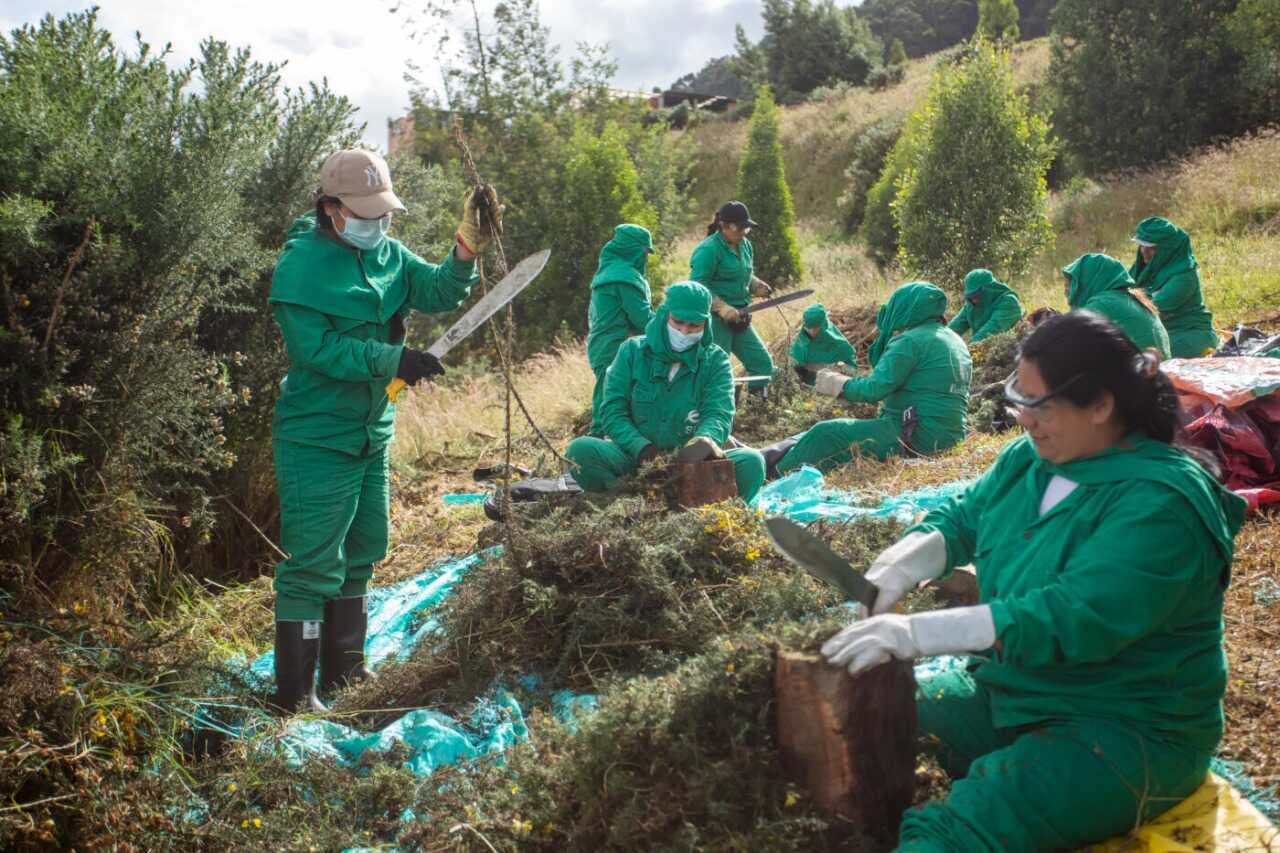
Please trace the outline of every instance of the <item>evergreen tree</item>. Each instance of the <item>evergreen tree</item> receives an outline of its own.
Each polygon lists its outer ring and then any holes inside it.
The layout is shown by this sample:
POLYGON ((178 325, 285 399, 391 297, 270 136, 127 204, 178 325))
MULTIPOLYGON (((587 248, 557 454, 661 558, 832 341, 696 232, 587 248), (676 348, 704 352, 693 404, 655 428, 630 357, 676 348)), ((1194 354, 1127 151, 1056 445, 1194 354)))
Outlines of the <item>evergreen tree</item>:
POLYGON ((1007 53, 980 38, 960 65, 941 68, 909 131, 915 156, 906 163, 892 208, 900 239, 899 258, 910 273, 931 275, 954 288, 971 268, 985 267, 1013 273, 1024 270, 1031 256, 1051 239, 1045 175, 1053 155, 1048 123, 1029 109, 1026 97, 1018 92, 1007 53))
POLYGON ((749 207, 753 218, 762 224, 751 235, 756 273, 771 284, 785 284, 797 282, 802 274, 798 245, 794 230, 795 215, 789 188, 786 182, 779 127, 780 111, 768 86, 762 86, 757 90, 746 149, 740 162, 737 183, 737 197, 749 207))
POLYGON ((984 38, 995 41, 1016 41, 1019 37, 1019 11, 1013 0, 979 0, 978 5, 979 18, 976 32, 984 38))
POLYGON ((887 65, 894 66, 904 64, 908 59, 902 39, 894 37, 888 54, 887 65))

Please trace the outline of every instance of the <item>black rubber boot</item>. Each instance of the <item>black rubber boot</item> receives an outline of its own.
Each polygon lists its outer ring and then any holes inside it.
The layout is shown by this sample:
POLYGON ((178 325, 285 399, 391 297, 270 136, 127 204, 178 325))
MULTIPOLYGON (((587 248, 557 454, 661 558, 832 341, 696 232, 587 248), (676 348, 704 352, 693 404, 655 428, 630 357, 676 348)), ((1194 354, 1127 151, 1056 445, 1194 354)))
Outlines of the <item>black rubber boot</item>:
POLYGON ((277 689, 268 702, 285 715, 300 711, 322 713, 328 710, 319 699, 316 693, 316 667, 320 645, 321 623, 317 621, 277 621, 275 625, 275 672, 277 689))
POLYGON ((758 449, 766 462, 766 480, 778 479, 781 475, 777 468, 778 464, 787 453, 798 443, 798 439, 788 437, 769 446, 758 449))
POLYGON ((368 623, 367 596, 336 598, 326 602, 320 652, 320 694, 327 698, 331 692, 371 676, 371 672, 366 668, 364 650, 368 623))

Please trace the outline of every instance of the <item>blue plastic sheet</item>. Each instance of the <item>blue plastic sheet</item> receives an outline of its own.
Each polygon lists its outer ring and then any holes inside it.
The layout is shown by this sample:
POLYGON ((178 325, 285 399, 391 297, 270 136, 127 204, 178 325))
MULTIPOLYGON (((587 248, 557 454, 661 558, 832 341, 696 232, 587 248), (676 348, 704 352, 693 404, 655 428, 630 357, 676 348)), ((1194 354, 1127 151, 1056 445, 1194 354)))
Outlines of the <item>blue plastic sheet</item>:
POLYGON ((442 502, 447 506, 482 505, 489 496, 489 492, 479 492, 475 493, 453 493, 442 495, 442 502))
POLYGON ((909 522, 916 514, 934 509, 950 498, 963 492, 972 481, 961 480, 934 487, 928 487, 893 496, 870 496, 854 492, 827 488, 822 474, 814 467, 804 466, 798 470, 763 487, 751 504, 768 515, 783 514, 801 523, 824 519, 842 521, 863 517, 881 518, 909 522))

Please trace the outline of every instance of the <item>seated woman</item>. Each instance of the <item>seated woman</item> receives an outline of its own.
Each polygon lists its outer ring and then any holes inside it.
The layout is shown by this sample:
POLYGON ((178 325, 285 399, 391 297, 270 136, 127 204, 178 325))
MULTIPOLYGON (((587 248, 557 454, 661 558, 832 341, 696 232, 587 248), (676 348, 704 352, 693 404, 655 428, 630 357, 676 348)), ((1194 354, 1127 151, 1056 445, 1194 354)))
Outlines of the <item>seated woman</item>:
POLYGON ((820 371, 815 382, 815 391, 854 402, 882 402, 877 419, 836 419, 820 422, 801 435, 769 447, 765 457, 782 475, 807 463, 825 471, 851 461, 854 451, 881 459, 904 451, 929 454, 961 442, 967 430, 966 413, 973 364, 963 341, 942 323, 948 301, 943 290, 928 282, 913 282, 901 285, 876 315, 879 334, 868 352, 873 371, 865 377, 851 378, 835 371, 820 371))
POLYGON ((1169 336, 1172 357, 1191 358, 1203 356, 1217 349, 1220 341, 1213 327, 1212 315, 1204 305, 1198 268, 1187 233, 1166 219, 1151 216, 1138 224, 1134 240, 1138 245, 1138 253, 1128 273, 1154 302, 1169 336))
POLYGON ((988 269, 974 269, 964 277, 964 295, 965 305, 949 324, 950 329, 960 335, 968 331, 973 332, 969 343, 974 344, 986 338, 1012 329, 1023 318, 1023 308, 1014 291, 1007 285, 997 280, 988 269))
POLYGON ((613 238, 601 249, 597 271, 591 282, 591 295, 589 307, 589 330, 586 342, 588 362, 596 377, 592 398, 592 415, 590 435, 604 435, 600 413, 606 372, 626 338, 642 333, 653 315, 650 287, 645 274, 648 259, 654 250, 651 235, 646 228, 633 224, 616 225, 613 238))
MULTIPOLYGON (((695 462, 718 455, 732 428, 735 406, 729 356, 705 333, 710 317, 711 293, 697 282, 678 282, 666 288, 664 301, 642 335, 624 342, 606 375, 601 415, 607 440, 591 437, 576 438, 566 450, 566 456, 576 467, 572 475, 585 491, 606 491, 618 478, 633 473, 640 464, 657 459, 664 452, 683 448, 682 459, 695 462)), ((757 450, 738 448, 724 454, 734 463, 739 496, 749 501, 764 482, 764 462, 757 450)))
POLYGON ((805 383, 812 386, 817 372, 824 367, 842 363, 853 367, 855 363, 855 350, 835 324, 829 319, 824 305, 818 303, 808 307, 803 314, 801 331, 792 342, 790 353, 793 365, 805 383))
POLYGON ((1071 851, 1127 830, 1166 811, 1202 784, 1223 731, 1222 699, 1227 677, 1223 647, 1223 596, 1231 570, 1234 537, 1243 522, 1245 501, 1226 490, 1178 444, 1178 397, 1152 352, 1141 353, 1119 326, 1093 312, 1077 311, 1049 319, 1026 339, 1006 391, 1027 433, 1007 446, 990 469, 961 494, 928 515, 874 561, 866 576, 880 588, 874 611, 830 638, 821 649, 830 662, 856 673, 894 658, 974 653, 968 665, 921 681, 917 695, 920 729, 937 738, 944 767, 956 779, 947 798, 907 812, 902 820, 899 851, 1071 851), (895 603, 918 584, 970 562, 976 566, 980 605, 905 615, 892 613, 895 603))
POLYGON ((1091 310, 1103 315, 1120 326, 1140 349, 1155 348, 1163 360, 1170 357, 1170 342, 1166 331, 1154 307, 1145 296, 1134 290, 1136 284, 1121 262, 1105 254, 1084 254, 1061 270, 1065 277, 1066 296, 1070 308, 1091 310))

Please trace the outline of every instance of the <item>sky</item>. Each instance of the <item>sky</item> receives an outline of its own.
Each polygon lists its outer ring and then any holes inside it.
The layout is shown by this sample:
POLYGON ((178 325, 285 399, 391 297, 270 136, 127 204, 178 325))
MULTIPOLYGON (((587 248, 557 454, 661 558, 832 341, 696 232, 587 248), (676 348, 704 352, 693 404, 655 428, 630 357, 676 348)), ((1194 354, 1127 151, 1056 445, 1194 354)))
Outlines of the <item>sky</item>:
MULTIPOLYGON (((236 47, 248 47, 256 60, 284 64, 281 77, 286 85, 298 86, 327 77, 331 89, 346 96, 359 108, 358 121, 366 123, 365 141, 385 151, 387 119, 408 112, 410 85, 403 77, 410 62, 421 66, 429 80, 436 64, 428 49, 413 40, 405 14, 392 14, 393 0, 99 0, 99 24, 111 32, 118 46, 132 51, 137 31, 153 47, 172 44, 172 63, 178 66, 197 53, 200 41, 211 35, 236 47)), ((686 72, 699 70, 707 60, 733 52, 735 24, 741 23, 754 40, 762 31, 758 0, 541 0, 542 16, 566 61, 580 42, 608 43, 619 68, 614 84, 618 88, 647 91, 654 86, 666 86, 686 72)), ((52 0, 3 0, 0 4, 0 32, 35 23, 46 14, 60 15, 89 8, 93 4, 52 0)), ((415 7, 420 0, 397 0, 406 9, 415 7)), ((481 8, 492 8, 494 0, 482 0, 481 8)))

